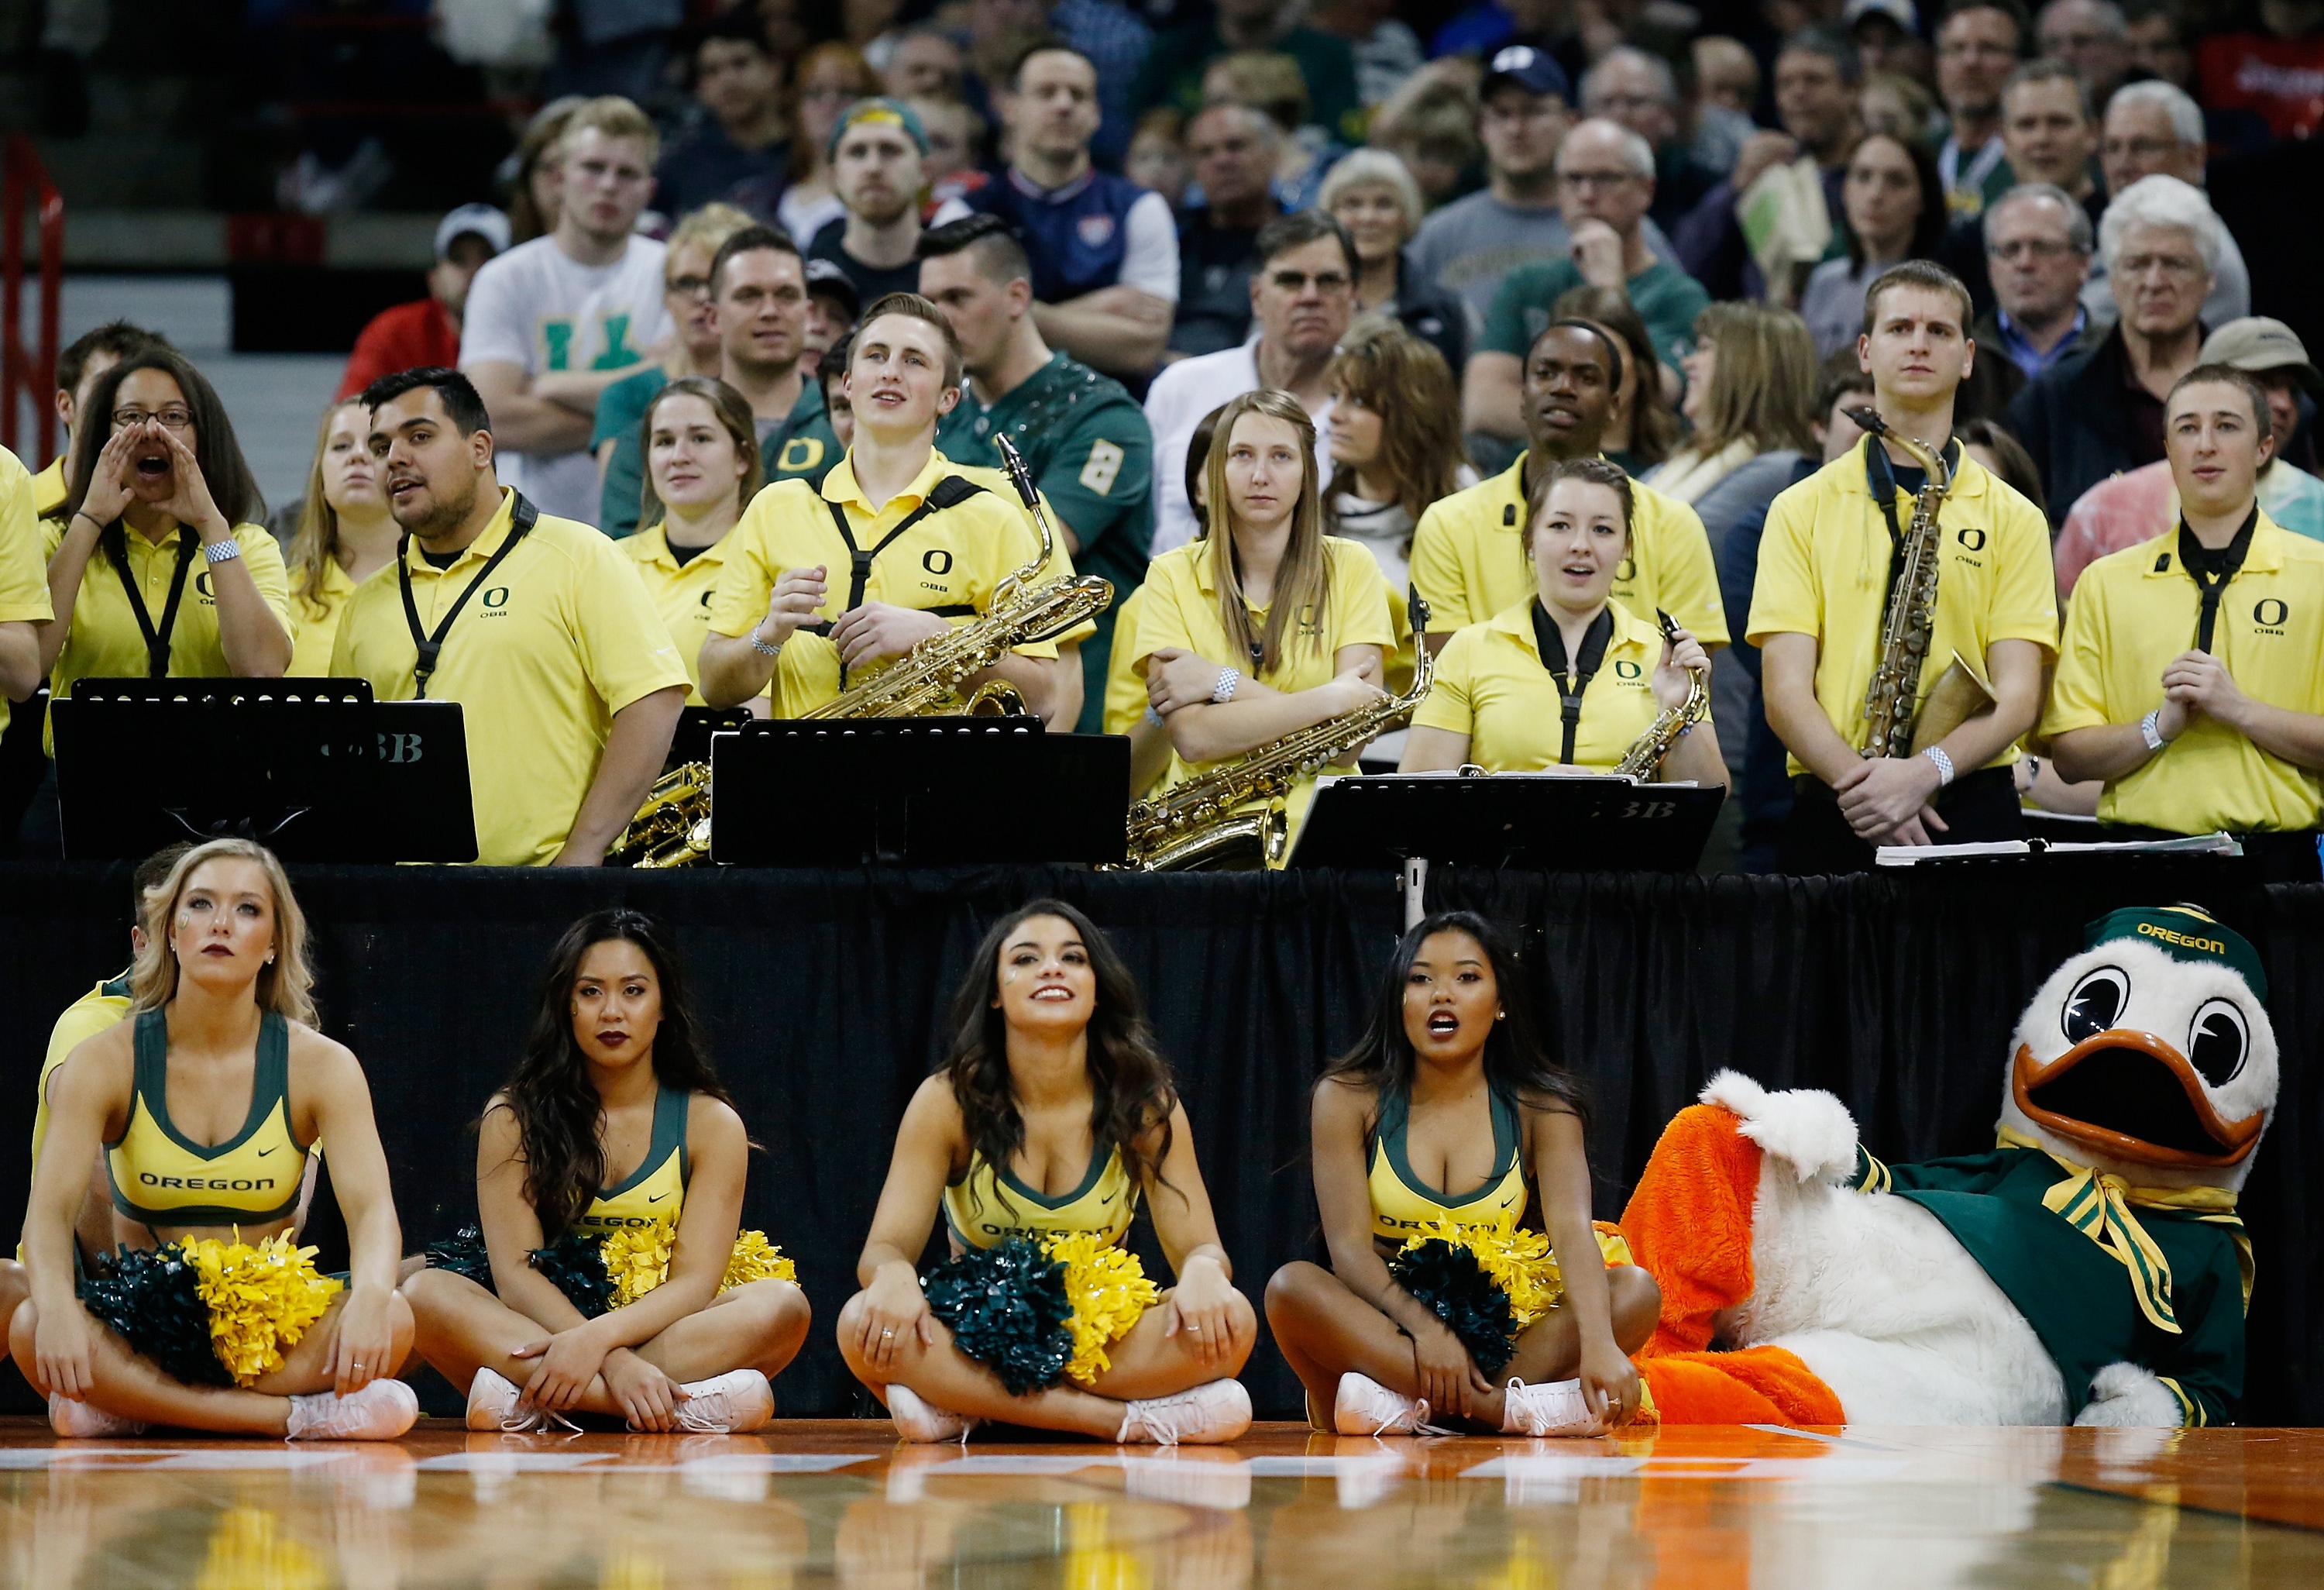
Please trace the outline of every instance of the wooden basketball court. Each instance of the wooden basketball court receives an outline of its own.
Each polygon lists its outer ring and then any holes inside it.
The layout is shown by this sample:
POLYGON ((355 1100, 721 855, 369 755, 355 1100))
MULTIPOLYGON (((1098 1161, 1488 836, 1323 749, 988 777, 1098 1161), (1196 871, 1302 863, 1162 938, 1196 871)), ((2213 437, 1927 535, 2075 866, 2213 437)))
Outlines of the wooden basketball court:
POLYGON ((884 1422, 793 1421, 752 1437, 484 1437, 430 1420, 401 1443, 296 1446, 177 1437, 60 1444, 35 1419, 0 1420, 0 1568, 11 1585, 386 1590, 398 1586, 1057 1586, 1061 1590, 1457 1585, 1502 1590, 1664 1585, 1904 1590, 1908 1586, 2312 1586, 2324 1583, 2324 1433, 2310 1431, 1702 1428, 1618 1441, 1364 1440, 1314 1435, 1297 1425, 1260 1425, 1233 1447, 1167 1450, 978 1440, 960 1447, 898 1447, 884 1422))

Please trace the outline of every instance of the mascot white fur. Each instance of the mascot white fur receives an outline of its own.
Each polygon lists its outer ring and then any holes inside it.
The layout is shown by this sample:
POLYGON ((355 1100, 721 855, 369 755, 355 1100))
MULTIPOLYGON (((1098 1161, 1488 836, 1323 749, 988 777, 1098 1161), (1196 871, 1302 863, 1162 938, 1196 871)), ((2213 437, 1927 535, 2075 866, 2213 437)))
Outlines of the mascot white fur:
POLYGON ((2223 1421, 2241 1391, 2252 1253, 2234 1206, 2277 1098, 2277 1054, 2258 957, 2246 940, 2190 907, 2118 911, 2091 927, 2087 949, 2052 972, 2020 1018, 2003 1092, 1996 1150, 1980 1154, 1891 1168, 1868 1154, 1842 1103, 1820 1090, 1771 1092, 1736 1072, 1721 1072, 1663 1135, 1621 1224, 1635 1254, 1664 1287, 1663 1321, 1639 1363, 1665 1422, 2192 1425, 2223 1421))

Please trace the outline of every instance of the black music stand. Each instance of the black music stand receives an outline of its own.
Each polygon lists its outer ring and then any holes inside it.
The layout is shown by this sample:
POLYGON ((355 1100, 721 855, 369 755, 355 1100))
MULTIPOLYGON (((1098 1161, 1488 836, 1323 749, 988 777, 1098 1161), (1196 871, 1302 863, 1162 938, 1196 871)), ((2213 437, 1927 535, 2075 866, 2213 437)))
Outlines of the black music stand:
POLYGON ((1552 872, 1649 871, 1686 872, 1695 868, 1725 796, 1720 788, 1634 782, 1625 777, 1479 772, 1458 774, 1341 776, 1323 781, 1287 864, 1296 867, 1399 869, 1409 860, 1552 872))
POLYGON ((65 855, 71 859, 136 858, 183 839, 231 836, 255 838, 290 861, 349 863, 471 862, 477 855, 462 708, 451 701, 377 702, 362 679, 82 679, 51 709, 65 855))
POLYGON ((727 708, 688 706, 683 708, 664 765, 665 772, 687 763, 708 761, 713 735, 738 729, 753 720, 748 707, 727 708))
POLYGON ((759 721, 712 740, 712 859, 719 864, 776 867, 1121 862, 1125 859, 1130 749, 1127 736, 1048 735, 1038 716, 759 721))

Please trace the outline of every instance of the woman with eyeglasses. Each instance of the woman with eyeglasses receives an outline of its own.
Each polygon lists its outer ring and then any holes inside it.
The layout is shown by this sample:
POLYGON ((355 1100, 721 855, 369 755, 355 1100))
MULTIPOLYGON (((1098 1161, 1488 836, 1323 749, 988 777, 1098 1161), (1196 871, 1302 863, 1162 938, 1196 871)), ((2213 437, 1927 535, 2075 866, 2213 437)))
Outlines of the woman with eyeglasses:
POLYGON ((721 341, 715 322, 709 278, 717 250, 729 236, 754 223, 743 210, 726 203, 712 203, 685 216, 669 239, 664 259, 664 303, 677 335, 659 365, 650 365, 607 387, 597 401, 591 446, 601 470, 600 528, 616 539, 633 533, 638 522, 641 480, 630 467, 615 463, 618 438, 636 432, 655 395, 669 383, 690 376, 717 380, 724 365, 721 341))
MULTIPOLYGON (((97 379, 85 412, 111 421, 78 427, 65 502, 43 526, 52 620, 38 626, 42 665, 59 700, 82 678, 282 677, 292 659, 288 577, 281 547, 261 525, 264 505, 223 404, 201 373, 174 351, 156 350, 128 357, 97 379)), ((54 769, 26 822, 27 842, 45 851, 54 821, 54 769)), ((52 729, 43 746, 53 753, 52 729)))

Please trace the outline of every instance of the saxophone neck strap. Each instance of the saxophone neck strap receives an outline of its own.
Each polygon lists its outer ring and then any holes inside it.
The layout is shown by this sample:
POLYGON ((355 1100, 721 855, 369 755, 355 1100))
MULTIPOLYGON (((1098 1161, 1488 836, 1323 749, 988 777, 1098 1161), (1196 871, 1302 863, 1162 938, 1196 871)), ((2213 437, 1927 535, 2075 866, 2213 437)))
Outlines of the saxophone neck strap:
POLYGON ((410 565, 410 533, 407 531, 399 543, 397 563, 401 598, 408 626, 416 648, 414 676, 416 698, 427 700, 429 685, 453 626, 466 604, 538 522, 539 510, 520 492, 512 492, 511 525, 505 538, 430 633, 423 628, 417 609, 410 565))
MULTIPOLYGON (((850 555, 850 580, 848 598, 843 614, 862 606, 875 559, 890 545, 933 513, 950 509, 983 492, 985 488, 958 476, 946 476, 938 481, 923 502, 906 515, 873 546, 866 550, 858 544, 843 503, 825 499, 835 528, 850 555)), ((842 689, 845 687, 847 670, 843 661, 841 675, 842 689)), ((817 633, 829 633, 828 624, 816 626, 817 633)), ((948 615, 952 609, 938 609, 948 615)))
POLYGON ((2209 654, 2213 652, 2217 617, 2226 588, 2247 558, 2258 519, 2258 508, 2255 500, 2251 511, 2227 546, 2216 551, 2202 546, 2182 516, 2179 522, 2178 546, 2181 565, 2198 587, 2200 606, 2195 649, 2209 654))
POLYGON ((1602 607, 1585 633, 1578 658, 1569 661, 1562 631, 1537 597, 1533 604, 1533 619, 1537 647, 1543 662, 1560 695, 1562 732, 1561 765, 1572 765, 1575 759, 1583 697, 1591 682, 1601 667, 1614 628, 1611 605, 1602 607))
MULTIPOLYGON (((1868 488, 1881 509, 1889 533, 1892 549, 1892 570, 1902 559, 1904 535, 1895 501, 1899 488, 1894 466, 1878 437, 1867 434, 1862 442, 1868 488)), ((1958 479, 1960 458, 1960 445, 1957 438, 1949 438, 1941 452, 1952 477, 1958 479)))
POLYGON ((149 679, 168 677, 173 632, 199 538, 189 525, 179 525, 179 541, 172 579, 161 624, 156 629, 128 562, 125 529, 118 518, 101 531, 100 545, 121 582, 146 648, 149 679))

